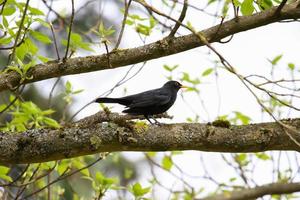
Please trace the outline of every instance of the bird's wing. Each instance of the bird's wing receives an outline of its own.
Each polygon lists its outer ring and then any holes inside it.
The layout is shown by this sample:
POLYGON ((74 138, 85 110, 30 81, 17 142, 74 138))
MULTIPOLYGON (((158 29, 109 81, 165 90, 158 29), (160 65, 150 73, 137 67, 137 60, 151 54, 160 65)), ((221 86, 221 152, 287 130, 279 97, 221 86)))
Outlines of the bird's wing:
POLYGON ((134 108, 144 107, 153 106, 157 106, 166 104, 170 101, 171 97, 171 95, 166 92, 165 92, 158 90, 153 90, 149 91, 138 94, 138 96, 132 95, 133 102, 127 107, 134 108))

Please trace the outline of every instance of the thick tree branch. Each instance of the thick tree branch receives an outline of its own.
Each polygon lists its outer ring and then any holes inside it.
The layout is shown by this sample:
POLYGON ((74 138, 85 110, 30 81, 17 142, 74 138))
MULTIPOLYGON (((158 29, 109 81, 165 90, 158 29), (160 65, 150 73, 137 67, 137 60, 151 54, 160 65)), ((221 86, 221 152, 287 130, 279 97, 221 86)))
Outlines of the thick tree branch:
MULTIPOLYGON (((100 112, 92 116, 83 119, 75 123, 65 125, 60 129, 54 130, 50 129, 30 130, 20 133, 7 133, 0 132, 0 164, 30 163, 55 160, 100 152, 123 151, 155 151, 178 150, 195 150, 221 152, 256 152, 270 150, 289 150, 300 151, 299 147, 292 141, 288 137, 284 132, 281 126, 274 122, 248 125, 240 126, 220 127, 216 125, 193 123, 167 124, 159 126, 139 127, 135 125, 132 121, 124 121, 134 118, 130 116, 112 113, 108 115, 104 112, 100 112)), ((283 122, 288 125, 300 131, 300 119, 284 120, 283 122)), ((294 133, 293 137, 300 142, 300 135, 294 133)))
POLYGON ((297 183, 273 183, 264 185, 249 189, 244 189, 236 191, 231 192, 233 193, 222 195, 217 195, 210 197, 205 198, 200 200, 245 200, 254 199, 265 196, 265 195, 269 195, 278 194, 276 195, 285 194, 289 194, 291 193, 300 191, 300 182, 295 182, 297 183))
MULTIPOLYGON (((205 45, 200 42, 197 35, 190 34, 185 36, 162 39, 156 42, 135 48, 128 49, 111 52, 109 57, 111 66, 107 65, 107 56, 104 54, 97 56, 89 56, 87 57, 67 59, 66 62, 53 61, 46 63, 34 66, 30 72, 29 76, 32 76, 33 78, 24 82, 24 84, 61 76, 73 74, 85 73, 93 71, 115 68, 162 57, 174 54, 205 45)), ((201 31, 202 33, 210 43, 219 41, 224 38, 237 33, 280 21, 290 19, 296 19, 300 18, 300 7, 298 6, 299 2, 297 2, 283 6, 279 16, 275 14, 277 7, 274 7, 266 11, 249 16, 239 17, 239 20, 233 19, 219 25, 201 31)), ((0 91, 6 90, 18 85, 20 81, 20 77, 16 72, 0 73, 0 91)))

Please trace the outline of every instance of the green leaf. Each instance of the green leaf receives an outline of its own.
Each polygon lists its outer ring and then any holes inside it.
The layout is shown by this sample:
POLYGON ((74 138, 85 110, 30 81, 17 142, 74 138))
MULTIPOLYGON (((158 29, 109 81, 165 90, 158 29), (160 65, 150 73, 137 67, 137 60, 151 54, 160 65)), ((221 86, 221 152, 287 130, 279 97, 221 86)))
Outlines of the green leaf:
POLYGON ((41 55, 37 55, 37 58, 41 61, 45 63, 49 61, 51 59, 49 58, 41 55))
POLYGON ((236 120, 237 119, 241 121, 243 125, 249 124, 249 123, 251 120, 251 118, 247 116, 240 112, 236 111, 234 112, 236 116, 236 120))
POLYGON ((282 57, 283 55, 282 54, 277 56, 273 59, 271 60, 268 61, 273 65, 276 65, 282 57))
POLYGON ((36 8, 30 7, 29 5, 28 9, 31 13, 33 15, 44 15, 44 13, 40 10, 36 8))
POLYGON ((171 155, 182 155, 184 153, 181 151, 173 151, 172 150, 171 155))
POLYGON ((72 92, 72 86, 71 82, 67 81, 65 85, 66 93, 68 94, 72 92))
POLYGON ((246 153, 239 153, 241 154, 236 154, 234 158, 236 162, 243 166, 247 165, 248 163, 248 157, 246 153))
POLYGON ((42 113, 40 114, 45 115, 49 115, 55 113, 55 111, 51 109, 46 110, 42 111, 42 113))
POLYGON ((173 165, 173 162, 170 156, 164 156, 162 160, 162 166, 165 170, 170 171, 173 165))
POLYGON ((261 159, 262 160, 269 160, 272 158, 270 156, 263 152, 261 153, 257 153, 255 154, 257 158, 261 159))
POLYGON ((163 68, 168 71, 171 72, 175 70, 175 69, 179 67, 179 65, 170 66, 168 65, 163 65, 163 68))
POLYGON ((10 6, 6 6, 3 10, 2 15, 5 16, 9 16, 15 13, 16 9, 15 7, 10 6))
POLYGON ((273 6, 273 2, 270 0, 261 0, 257 1, 257 2, 261 10, 265 10, 271 8, 273 6))
POLYGON ((24 41, 21 45, 16 48, 16 56, 19 60, 23 61, 25 56, 27 53, 28 52, 28 48, 25 42, 24 41))
POLYGON ((5 104, 1 104, 0 107, 0 112, 1 112, 8 106, 5 104))
POLYGON ((1 179, 11 182, 13 181, 11 177, 6 175, 0 174, 0 179, 1 179))
POLYGON ((3 24, 5 28, 8 28, 9 24, 7 20, 4 16, 2 16, 3 24))
POLYGON ((4 166, 0 166, 0 175, 6 175, 10 170, 10 168, 4 166))
POLYGON ((48 44, 52 43, 52 40, 46 35, 40 32, 31 30, 30 33, 34 38, 41 42, 46 43, 44 44, 48 44))
POLYGON ((253 0, 244 0, 241 5, 241 11, 244 16, 249 15, 251 15, 254 11, 253 0))
POLYGON ((108 178, 103 175, 100 171, 97 171, 95 177, 96 185, 99 186, 107 188, 109 188, 114 184, 118 182, 119 181, 115 178, 108 178))
POLYGON ((4 166, 0 166, 0 179, 1 179, 11 182, 13 181, 11 177, 7 175, 10 170, 10 168, 4 166))
POLYGON ((84 91, 84 89, 80 89, 80 90, 73 91, 72 94, 78 94, 84 91))
POLYGON ((237 178, 235 177, 233 177, 228 180, 231 182, 233 182, 237 180, 237 178))
POLYGON ((147 152, 146 154, 151 157, 153 157, 157 155, 157 152, 147 152))
POLYGON ((129 19, 126 19, 126 24, 129 25, 133 25, 134 23, 134 21, 129 19))
MULTIPOLYGON (((83 169, 81 168, 85 167, 85 164, 80 161, 81 160, 75 159, 72 161, 72 165, 73 164, 75 168, 79 169, 83 169)), ((80 171, 83 175, 84 175, 88 177, 90 176, 90 174, 88 168, 86 168, 80 171)))
POLYGON ((137 32, 142 34, 148 36, 150 35, 150 31, 151 29, 149 27, 139 23, 136 28, 136 30, 137 32))
POLYGON ((61 175, 66 172, 66 171, 70 165, 70 162, 67 160, 62 160, 57 167, 57 171, 59 175, 61 175))
POLYGON ((36 55, 36 54, 38 51, 39 50, 37 46, 33 43, 31 39, 27 38, 25 41, 25 43, 27 46, 28 52, 32 53, 30 54, 32 55, 36 55))
POLYGON ((213 72, 213 68, 209 68, 205 70, 202 74, 202 76, 207 76, 213 72))
POLYGON ((295 64, 291 63, 288 63, 288 67, 292 72, 295 68, 295 64))
POLYGON ((12 37, 2 37, 4 38, 0 38, 0 44, 2 45, 6 45, 10 43, 11 43, 12 39, 12 37))
POLYGON ((130 192, 136 197, 140 197, 143 196, 149 192, 150 192, 151 188, 150 187, 142 188, 142 187, 140 183, 136 183, 130 188, 130 192))
POLYGON ((148 20, 146 18, 142 18, 138 15, 134 14, 130 14, 129 16, 128 14, 128 17, 134 20, 143 21, 148 20))
POLYGON ((51 127, 58 128, 60 128, 61 127, 57 121, 53 119, 48 117, 44 117, 43 120, 43 122, 47 125, 51 127))
POLYGON ((131 178, 133 174, 133 170, 128 168, 125 168, 124 176, 126 179, 130 179, 131 178))
POLYGON ((45 20, 39 18, 35 18, 35 19, 32 20, 36 22, 37 22, 47 28, 50 28, 49 22, 48 24, 45 20))
MULTIPOLYGON (((90 48, 90 43, 87 43, 82 41, 82 37, 79 34, 75 33, 71 33, 70 42, 70 44, 69 44, 72 49, 73 50, 77 50, 75 49, 80 48, 88 51, 92 51, 94 50, 90 48)), ((65 46, 67 46, 68 42, 68 41, 64 39, 60 42, 65 46)))
POLYGON ((157 21, 151 16, 150 15, 149 22, 151 30, 153 28, 154 28, 157 23, 157 21))

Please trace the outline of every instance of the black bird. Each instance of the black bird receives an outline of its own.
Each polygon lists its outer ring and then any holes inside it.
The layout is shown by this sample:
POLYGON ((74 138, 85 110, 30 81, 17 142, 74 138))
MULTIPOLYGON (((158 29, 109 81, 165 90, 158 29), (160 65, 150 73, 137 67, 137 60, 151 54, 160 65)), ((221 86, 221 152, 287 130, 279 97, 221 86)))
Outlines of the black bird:
MULTIPOLYGON (((149 118, 152 115, 156 114, 160 114, 168 110, 174 103, 176 99, 178 90, 181 88, 186 88, 177 81, 169 81, 160 88, 151 90, 140 93, 119 98, 109 98, 105 97, 101 98, 101 97, 96 99, 95 102, 100 103, 117 103, 123 105, 125 105, 127 109, 123 110, 123 112, 133 115, 142 115, 152 124, 149 118)), ((159 123, 157 120, 153 118, 158 125, 159 123)))

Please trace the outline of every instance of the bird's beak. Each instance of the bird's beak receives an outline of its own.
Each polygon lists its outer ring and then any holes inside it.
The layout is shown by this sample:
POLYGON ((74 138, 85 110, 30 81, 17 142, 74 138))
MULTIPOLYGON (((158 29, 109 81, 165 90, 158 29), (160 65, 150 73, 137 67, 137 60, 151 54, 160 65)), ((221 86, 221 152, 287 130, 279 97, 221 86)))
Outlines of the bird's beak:
POLYGON ((180 88, 190 88, 187 86, 181 85, 180 88))

